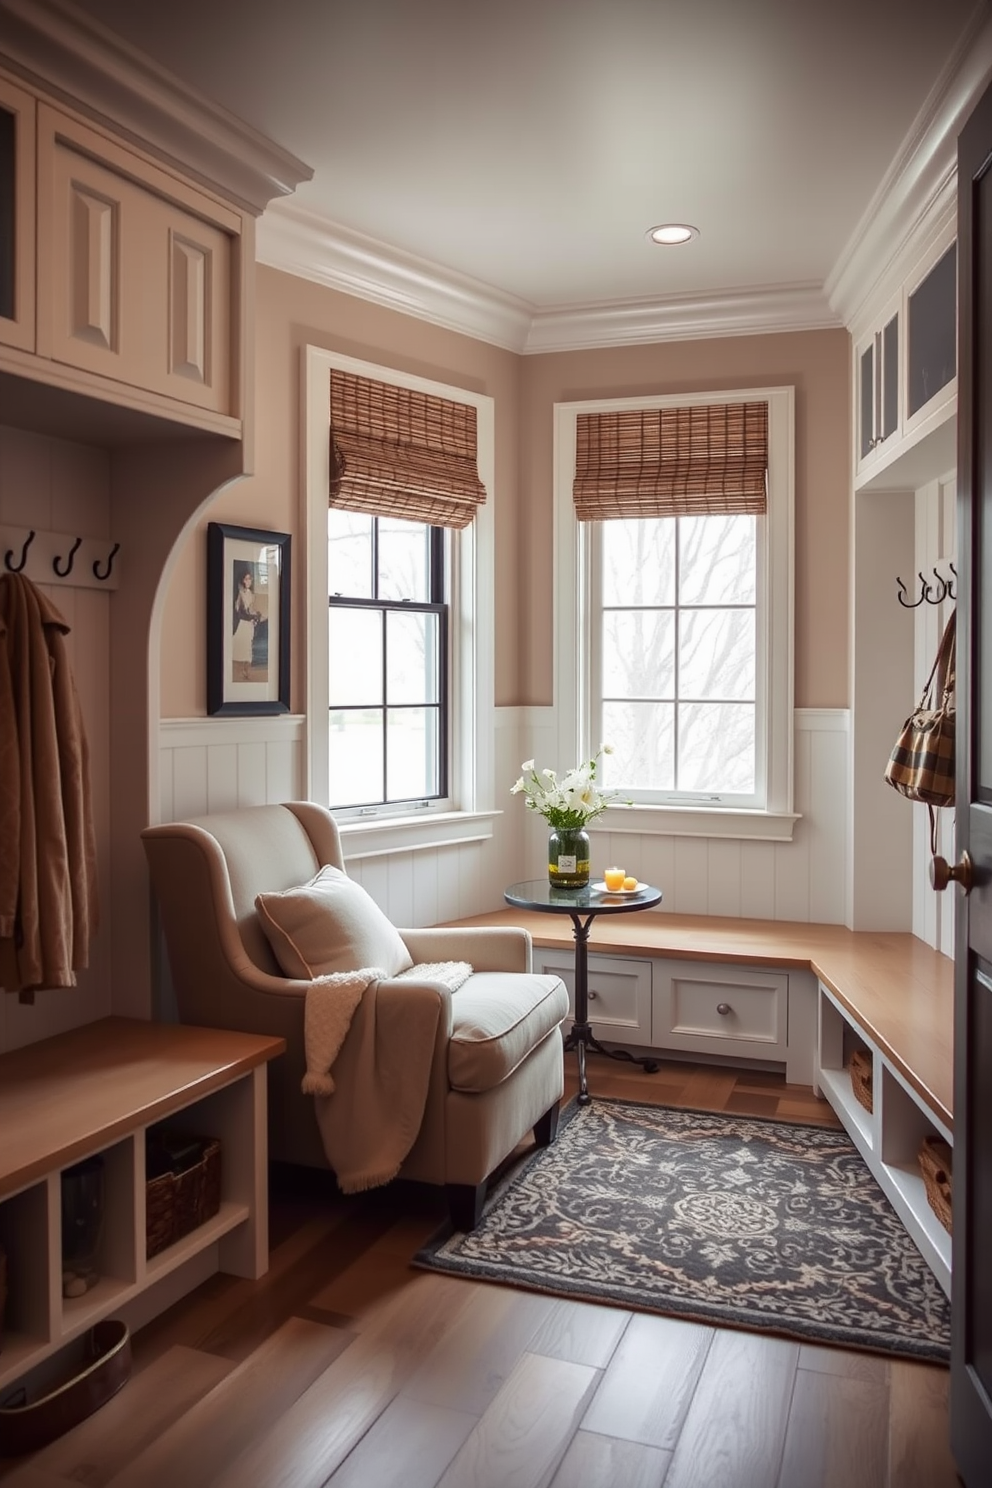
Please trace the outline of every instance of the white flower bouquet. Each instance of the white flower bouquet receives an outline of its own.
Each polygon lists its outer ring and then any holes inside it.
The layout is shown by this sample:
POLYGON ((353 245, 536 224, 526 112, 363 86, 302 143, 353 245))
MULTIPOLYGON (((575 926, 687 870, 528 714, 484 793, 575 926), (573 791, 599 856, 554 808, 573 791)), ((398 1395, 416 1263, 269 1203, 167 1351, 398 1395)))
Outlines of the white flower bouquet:
POLYGON ((540 813, 556 831, 580 830, 605 811, 610 803, 618 798, 618 792, 603 790, 596 782, 597 768, 603 755, 612 753, 612 747, 602 743, 593 758, 573 768, 559 781, 554 770, 544 769, 538 774, 533 759, 522 763, 522 775, 511 788, 511 793, 525 795, 525 808, 540 813))

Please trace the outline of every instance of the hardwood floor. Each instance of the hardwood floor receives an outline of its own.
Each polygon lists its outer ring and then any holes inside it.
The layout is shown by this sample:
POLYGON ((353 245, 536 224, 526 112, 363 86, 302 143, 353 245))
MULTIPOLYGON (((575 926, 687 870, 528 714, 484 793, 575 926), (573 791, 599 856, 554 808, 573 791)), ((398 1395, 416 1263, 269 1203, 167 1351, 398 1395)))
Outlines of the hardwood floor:
MULTIPOLYGON (((134 1373, 124 1391, 87 1421, 33 1457, 0 1463, 5 1488, 320 1488, 613 1488, 954 1488, 958 1481, 947 1445, 947 1372, 939 1368, 546 1297, 411 1269, 408 1259, 444 1218, 443 1199, 433 1190, 403 1184, 345 1200, 325 1175, 276 1169, 272 1182, 270 1271, 258 1283, 217 1275, 133 1337, 134 1373)), ((837 1124, 829 1106, 777 1076, 665 1062, 654 1076, 593 1055, 588 1066, 593 1093, 673 1105, 837 1124)))

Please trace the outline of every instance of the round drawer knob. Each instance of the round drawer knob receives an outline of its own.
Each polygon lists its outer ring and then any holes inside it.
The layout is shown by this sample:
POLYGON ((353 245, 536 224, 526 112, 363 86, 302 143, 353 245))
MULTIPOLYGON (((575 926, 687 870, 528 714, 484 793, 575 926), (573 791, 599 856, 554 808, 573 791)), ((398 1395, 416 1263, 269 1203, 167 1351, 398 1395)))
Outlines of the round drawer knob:
POLYGON ((599 994, 594 990, 590 989, 587 994, 588 1001, 596 1000, 599 994))
POLYGON ((728 1016, 732 1011, 731 1005, 724 1002, 722 1002, 717 1005, 717 1012, 722 1016, 728 1016))

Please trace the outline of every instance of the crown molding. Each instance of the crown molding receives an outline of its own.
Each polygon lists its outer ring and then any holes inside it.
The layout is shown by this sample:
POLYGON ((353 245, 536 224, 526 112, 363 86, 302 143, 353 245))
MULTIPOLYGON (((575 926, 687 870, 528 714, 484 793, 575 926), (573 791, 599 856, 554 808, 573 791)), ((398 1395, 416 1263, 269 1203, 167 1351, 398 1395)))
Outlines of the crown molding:
POLYGON ((921 240, 956 206, 957 137, 973 105, 992 76, 992 20, 986 0, 975 8, 971 25, 927 99, 905 141, 825 283, 824 290, 832 308, 846 327, 856 326, 868 312, 868 306, 886 299, 897 289, 920 250, 921 240))
POLYGON ((224 109, 197 94, 163 68, 65 0, 0 0, 0 51, 4 63, 48 94, 92 116, 214 190, 218 190, 252 214, 258 215, 274 197, 290 193, 313 174, 311 168, 224 109))
POLYGON ((535 312, 523 351, 529 354, 724 337, 835 328, 841 325, 818 284, 800 284, 735 290, 706 295, 675 295, 662 300, 625 301, 535 312))
POLYGON ((291 202, 274 202, 258 223, 257 256, 259 262, 521 354, 641 344, 653 342, 835 327, 840 324, 818 285, 804 285, 736 291, 709 296, 678 296, 656 301, 633 301, 540 310, 520 299, 334 223, 291 202))
POLYGON ((514 352, 522 351, 533 313, 531 305, 495 288, 335 223, 293 202, 273 202, 257 224, 256 257, 258 262, 514 352))

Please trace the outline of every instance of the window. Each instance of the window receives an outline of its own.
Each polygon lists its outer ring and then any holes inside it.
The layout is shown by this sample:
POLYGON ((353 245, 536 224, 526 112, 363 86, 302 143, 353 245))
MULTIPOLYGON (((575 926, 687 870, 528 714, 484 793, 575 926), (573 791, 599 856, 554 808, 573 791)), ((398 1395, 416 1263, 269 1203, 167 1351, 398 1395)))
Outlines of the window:
POLYGON ((448 707, 448 609, 445 590, 445 530, 396 518, 376 517, 332 507, 328 511, 329 804, 333 808, 423 802, 447 796, 448 707))
MULTIPOLYGON (((349 857, 489 838, 495 816, 492 754, 494 745, 493 668, 494 545, 493 540, 494 422, 492 398, 311 346, 305 349, 309 636, 307 648, 306 782, 309 797, 333 806, 349 857), (432 459, 418 456, 418 469, 393 482, 394 463, 368 457, 338 424, 334 436, 347 458, 350 490, 341 491, 339 467, 328 431, 333 378, 342 371, 354 379, 361 396, 370 396, 364 382, 386 389, 385 416, 390 417, 389 392, 403 389, 448 403, 473 410, 476 433, 475 471, 477 488, 469 511, 463 503, 453 525, 443 527, 434 509, 422 520, 406 503, 432 459), (383 493, 392 510, 371 509, 383 493)), ((373 408, 360 409, 363 429, 373 408)))
POLYGON ((557 464, 556 545, 563 563, 558 621, 562 750, 582 757, 604 739, 615 751, 604 759, 604 782, 635 804, 634 818, 621 824, 631 830, 787 839, 792 836, 792 389, 778 389, 559 405, 556 411, 557 464), (735 457, 728 479, 683 458, 687 421, 712 422, 740 409, 748 422, 759 405, 768 418, 758 469, 735 457), (646 497, 647 475, 670 462, 677 443, 681 452, 671 487, 660 499, 646 497), (625 417, 590 436, 584 416, 619 413, 625 417), (629 444, 654 443, 632 479, 629 444), (665 432, 679 421, 678 439, 665 432))

